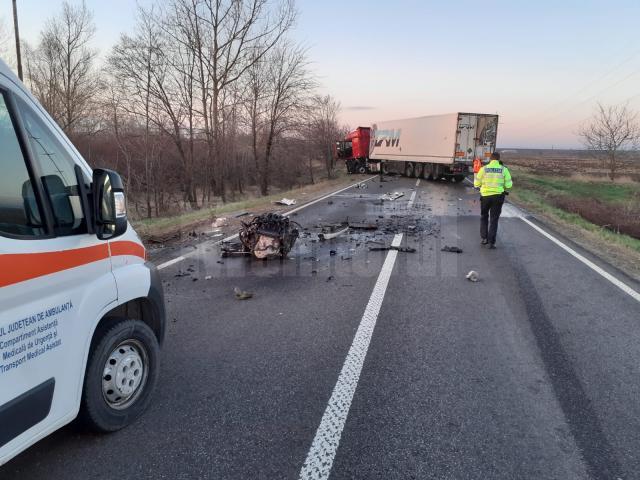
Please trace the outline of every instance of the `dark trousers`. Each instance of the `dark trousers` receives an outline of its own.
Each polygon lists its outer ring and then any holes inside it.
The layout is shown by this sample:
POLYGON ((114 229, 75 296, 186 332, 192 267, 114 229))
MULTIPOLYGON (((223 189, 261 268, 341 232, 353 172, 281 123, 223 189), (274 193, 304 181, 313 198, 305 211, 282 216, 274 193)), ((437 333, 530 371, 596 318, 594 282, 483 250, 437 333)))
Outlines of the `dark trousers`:
POLYGON ((504 201, 505 197, 504 194, 500 194, 481 197, 481 238, 486 239, 491 244, 495 244, 499 219, 504 201))

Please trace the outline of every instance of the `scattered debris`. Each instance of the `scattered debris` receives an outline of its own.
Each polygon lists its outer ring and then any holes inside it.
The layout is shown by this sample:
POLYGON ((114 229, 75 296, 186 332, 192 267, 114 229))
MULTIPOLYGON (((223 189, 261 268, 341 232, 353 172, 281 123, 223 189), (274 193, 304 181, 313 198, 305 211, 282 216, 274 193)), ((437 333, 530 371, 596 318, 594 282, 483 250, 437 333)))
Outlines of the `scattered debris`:
POLYGON ((190 276, 190 273, 179 270, 178 273, 175 274, 174 277, 181 277, 190 276))
POLYGON ((354 224, 349 224, 349 227, 353 229, 360 230, 376 230, 378 229, 378 225, 374 224, 364 223, 352 223, 354 224))
POLYGON ((329 281, 333 280, 334 277, 333 276, 329 276, 326 280, 326 282, 331 282, 329 281))
POLYGON ((331 200, 330 200, 326 203, 329 205, 333 205, 334 202, 331 200))
POLYGON ((340 225, 343 227, 341 229, 337 230, 334 229, 335 226, 332 226, 333 231, 328 232, 324 232, 324 230, 322 233, 318 234, 318 239, 322 241, 329 240, 337 237, 345 233, 349 230, 349 225, 345 226, 340 225))
POLYGON ((330 256, 333 256, 337 255, 337 251, 335 250, 330 250, 330 256))
POLYGON ((479 279, 479 275, 477 271, 471 270, 466 276, 467 279, 472 282, 477 282, 479 279))
POLYGON ((214 229, 218 229, 225 226, 228 226, 228 219, 225 217, 221 217, 217 218, 212 222, 211 227, 214 229))
POLYGON ((239 237, 243 247, 243 251, 252 253, 256 258, 263 259, 274 258, 278 256, 285 258, 292 248, 299 235, 299 224, 282 215, 274 213, 266 213, 255 217, 248 223, 242 222, 242 226, 239 233, 239 237))
POLYGON ((238 218, 249 215, 249 212, 245 211, 241 212, 235 215, 235 218, 238 218))
POLYGON ((458 247, 454 246, 449 246, 445 245, 441 250, 441 251, 455 253, 463 253, 463 250, 458 247))
POLYGON ((212 278, 212 276, 210 275, 206 275, 204 279, 207 280, 211 280, 212 278))
POLYGON ((234 291, 235 297, 239 300, 244 300, 249 299, 253 297, 253 293, 241 290, 239 287, 234 287, 234 291))
POLYGON ((389 246, 384 246, 382 247, 369 247, 369 251, 383 251, 394 250, 399 252, 408 253, 415 253, 416 249, 411 247, 389 246))
POLYGON ((274 203, 287 206, 295 205, 296 204, 296 200, 295 199, 281 198, 283 199, 274 202, 274 203))
POLYGON ((388 200, 392 201, 404 196, 404 192, 395 192, 391 193, 387 193, 380 196, 381 201, 382 200, 388 200))

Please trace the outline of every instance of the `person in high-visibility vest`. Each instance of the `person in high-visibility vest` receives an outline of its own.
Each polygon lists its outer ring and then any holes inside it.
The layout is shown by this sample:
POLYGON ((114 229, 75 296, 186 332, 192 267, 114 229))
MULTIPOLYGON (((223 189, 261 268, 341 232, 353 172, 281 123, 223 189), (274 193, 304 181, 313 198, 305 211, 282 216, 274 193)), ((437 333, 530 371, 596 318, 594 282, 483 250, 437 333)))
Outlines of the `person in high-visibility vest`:
POLYGON ((482 166, 482 162, 480 158, 479 157, 475 157, 473 163, 474 183, 477 175, 477 174, 482 166))
POLYGON ((481 198, 481 243, 484 245, 489 244, 489 248, 494 249, 495 245, 499 219, 505 198, 513 184, 510 172, 507 167, 502 164, 500 160, 500 153, 494 152, 490 158, 490 162, 479 170, 474 180, 474 186, 480 190, 481 198))

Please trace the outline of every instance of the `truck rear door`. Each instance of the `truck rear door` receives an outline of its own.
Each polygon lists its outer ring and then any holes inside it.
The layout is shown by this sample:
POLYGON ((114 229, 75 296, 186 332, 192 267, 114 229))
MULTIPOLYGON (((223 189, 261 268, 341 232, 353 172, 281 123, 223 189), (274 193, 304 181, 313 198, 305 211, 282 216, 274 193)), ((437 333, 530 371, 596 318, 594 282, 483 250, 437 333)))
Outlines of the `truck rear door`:
POLYGON ((475 158, 483 159, 488 158, 495 148, 496 143, 498 120, 498 115, 475 114, 463 113, 458 115, 458 121, 456 145, 456 160, 471 164, 475 158))

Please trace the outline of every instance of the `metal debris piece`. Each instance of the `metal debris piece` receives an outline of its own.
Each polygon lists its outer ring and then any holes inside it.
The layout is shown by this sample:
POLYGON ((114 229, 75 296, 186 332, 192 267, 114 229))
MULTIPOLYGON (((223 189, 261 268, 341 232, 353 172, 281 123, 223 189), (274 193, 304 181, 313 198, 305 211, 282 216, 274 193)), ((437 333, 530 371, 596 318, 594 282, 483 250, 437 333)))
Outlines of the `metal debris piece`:
POLYGON ((274 202, 274 203, 287 206, 295 205, 296 204, 296 200, 295 199, 281 198, 283 199, 274 202))
POLYGON ((337 237, 345 233, 349 230, 349 226, 342 226, 341 224, 342 228, 341 229, 335 230, 328 232, 323 232, 318 234, 318 239, 322 241, 329 240, 337 237))
POLYGON ((241 290, 239 287, 234 287, 234 291, 235 297, 239 300, 244 300, 249 299, 253 297, 253 293, 241 290))
POLYGON ((382 251, 395 250, 399 252, 408 253, 415 253, 417 249, 410 247, 388 246, 384 246, 382 247, 369 247, 369 251, 382 251))
POLYGON ((380 200, 388 200, 392 201, 404 196, 404 192, 394 192, 390 193, 387 193, 380 196, 380 200))
POLYGON ((463 250, 458 247, 454 246, 449 246, 445 245, 441 250, 441 251, 455 253, 463 253, 463 250))
POLYGON ((249 215, 249 212, 245 211, 241 212, 235 215, 235 218, 238 218, 249 215))
POLYGON ((212 278, 212 276, 210 275, 206 275, 204 279, 207 280, 211 280, 212 278))
POLYGON ((279 256, 284 258, 291 250, 299 235, 299 224, 282 215, 274 213, 266 213, 255 217, 248 223, 242 222, 242 226, 239 233, 239 237, 243 247, 243 252, 249 252, 257 258, 262 259, 274 258, 279 256))
POLYGON ((337 251, 335 250, 330 250, 330 256, 333 256, 337 255, 337 251))
POLYGON ((479 279, 479 275, 477 271, 471 270, 466 276, 467 279, 472 282, 477 282, 479 279))
POLYGON ((350 228, 360 230, 376 230, 378 229, 378 225, 374 224, 366 223, 350 223, 349 226, 350 228))

